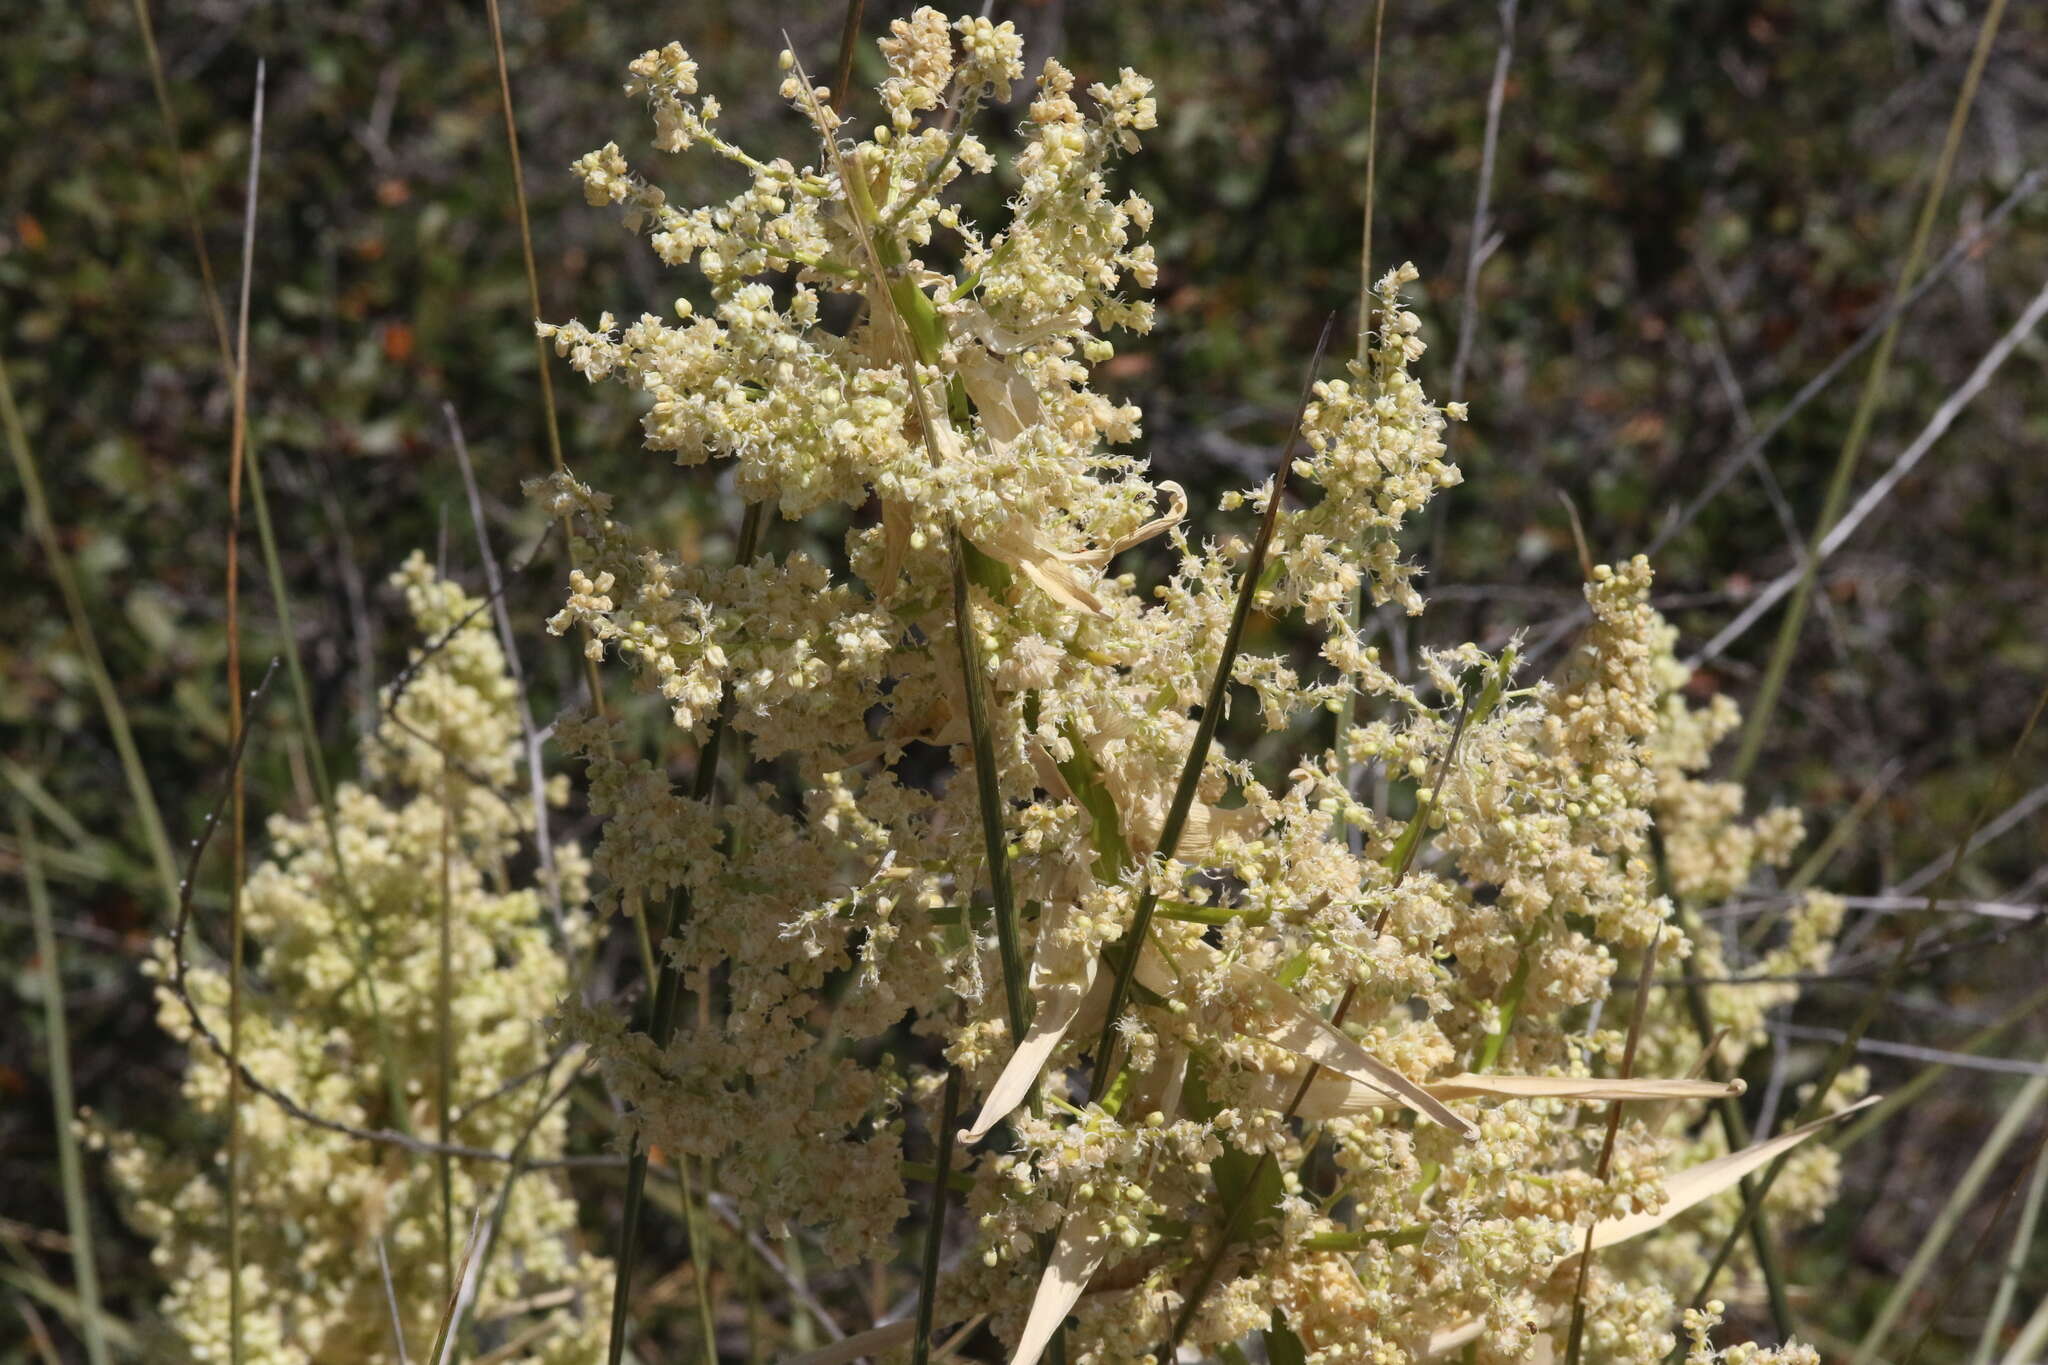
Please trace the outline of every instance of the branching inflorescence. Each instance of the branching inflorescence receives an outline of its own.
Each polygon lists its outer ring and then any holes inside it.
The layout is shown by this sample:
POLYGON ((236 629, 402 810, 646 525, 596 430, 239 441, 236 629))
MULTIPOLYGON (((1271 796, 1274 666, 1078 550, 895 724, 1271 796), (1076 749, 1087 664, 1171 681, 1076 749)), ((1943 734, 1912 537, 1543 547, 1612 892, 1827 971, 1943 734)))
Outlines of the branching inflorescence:
MULTIPOLYGON (((961 1137, 972 1229, 937 1287, 940 1323, 986 1314, 1018 1361, 1035 1360, 1064 1320, 1069 1360, 1117 1365, 1154 1358, 1168 1340, 1211 1353, 1261 1331, 1321 1362, 1534 1358, 1562 1343, 1578 1295, 1593 1358, 1647 1361, 1674 1347, 1682 1294, 1734 1216, 1737 1169, 1705 1109, 1748 1051, 1785 986, 1708 988, 1706 1037, 1675 991, 1648 1001, 1631 1076, 1618 1076, 1640 959, 1718 978, 1734 972, 1715 933, 1685 914, 1789 858, 1800 824, 1783 812, 1744 822, 1739 789, 1699 778, 1733 708, 1690 706, 1643 560, 1595 569, 1585 591, 1594 621, 1557 677, 1517 679, 1515 651, 1429 650, 1404 680, 1351 624, 1353 600, 1421 612, 1400 530, 1460 475, 1443 457, 1445 420, 1411 372, 1424 351, 1403 265, 1375 284, 1374 331, 1344 378, 1315 382, 1285 478, 1223 497, 1219 511, 1278 509, 1254 612, 1300 618, 1320 652, 1225 652, 1248 540, 1194 538, 1182 489, 1148 477, 1137 410, 1089 387, 1116 330, 1149 330, 1152 206, 1111 189, 1112 164, 1156 124, 1151 83, 1131 71, 1089 88, 1048 60, 1006 169, 1009 221, 990 229, 963 215, 955 182, 997 170, 972 114, 1025 75, 1012 27, 920 10, 883 39, 882 122, 857 141, 785 53, 783 94, 821 139, 817 167, 755 158, 725 137, 680 45, 635 60, 627 90, 651 111, 657 149, 722 157, 747 183, 723 204, 678 208, 611 143, 576 163, 591 203, 616 205, 667 265, 697 267, 710 306, 540 328, 577 372, 643 392, 645 445, 686 466, 730 460, 740 496, 794 521, 836 507, 844 545, 714 568, 637 537, 603 493, 562 474, 536 488, 578 531, 571 596, 551 625, 628 664, 700 741, 729 695, 734 736, 787 782, 735 781, 721 808, 683 795, 601 718, 565 718, 556 733, 587 756, 603 895, 621 906, 656 906, 686 888, 694 914, 662 948, 699 997, 699 1022, 663 1049, 601 1010, 567 1007, 646 1143, 712 1163, 747 1217, 778 1233, 801 1224, 841 1263, 900 1255, 907 1109, 934 1127, 945 1070, 882 1059, 911 1032, 980 1098, 961 1137), (984 738, 1029 985, 1024 1037, 1008 1023, 976 741, 984 738), (1240 753, 1211 747, 1175 847, 1161 836, 1213 676, 1227 667, 1240 753), (1117 556, 1151 541, 1166 569, 1149 588, 1117 556), (1389 805, 1371 808, 1350 779, 1362 767, 1384 776, 1389 805), (1312 744, 1351 696, 1359 722, 1312 744), (1610 1157, 1600 1157, 1610 1102, 1625 1105, 1610 1157), (969 579, 965 613, 955 608, 955 554, 969 579)), ((1832 1194, 1832 1157, 1808 1148, 1771 1193, 1780 1222, 1815 1217, 1832 1194)), ((1763 975, 1823 960, 1839 904, 1808 895, 1763 975)))
MULTIPOLYGON (((558 1175, 523 1171, 561 1156, 568 1128, 562 1089, 581 1064, 552 1041, 546 1021, 571 983, 571 960, 589 938, 582 913, 552 925, 543 894, 517 873, 521 843, 533 834, 515 689, 487 613, 416 554, 394 578, 429 646, 387 696, 383 723, 362 745, 368 784, 337 790, 334 845, 319 819, 272 819, 269 859, 251 872, 243 897, 258 989, 243 1022, 242 1060, 257 1085, 242 1114, 244 1217, 243 1347, 246 1359, 273 1365, 424 1360, 452 1295, 445 1233, 459 1245, 476 1220, 488 1223, 490 1253, 478 1262, 471 1314, 494 1339, 519 1342, 519 1359, 569 1365, 598 1360, 609 1264, 581 1251, 574 1202, 558 1175), (363 1139, 390 1130, 500 1159, 451 1159, 445 1191, 436 1164, 407 1146, 363 1139), (383 1066, 398 1067, 408 1112, 394 1114, 383 1066), (445 1132, 435 1103, 445 1063, 451 1109, 445 1132), (381 1018, 360 986, 374 972, 381 1018), (448 971, 440 956, 445 912, 448 971)), ((103 1133, 114 1176, 170 1285, 151 1359, 221 1361, 229 1359, 227 1230, 219 1159, 196 1161, 124 1132, 103 1133)), ((192 1047, 183 1095, 200 1124, 219 1124, 228 1108, 227 1063, 201 1043, 188 1008, 219 1038, 229 989, 224 964, 191 964, 178 991, 168 942, 159 951, 161 1024, 192 1047)), ((554 852, 565 900, 583 902, 587 860, 566 845, 554 852)))

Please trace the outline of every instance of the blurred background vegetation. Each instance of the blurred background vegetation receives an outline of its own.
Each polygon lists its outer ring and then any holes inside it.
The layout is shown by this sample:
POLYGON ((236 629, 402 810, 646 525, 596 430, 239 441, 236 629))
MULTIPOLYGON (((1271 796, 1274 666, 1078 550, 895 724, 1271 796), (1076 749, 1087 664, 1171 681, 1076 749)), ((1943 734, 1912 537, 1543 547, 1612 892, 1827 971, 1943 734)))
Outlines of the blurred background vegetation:
MULTIPOLYGON (((233 318, 255 65, 270 73, 253 273, 248 409, 328 765, 340 770, 406 643, 384 576, 419 545, 476 588, 482 573, 442 404, 465 425, 499 558, 516 567, 545 531, 518 488, 549 465, 491 34, 481 2, 188 0, 155 15, 182 155, 217 280, 203 283, 135 9, 123 0, 0 0, 0 361, 176 850, 196 835, 220 785, 226 745, 223 585, 231 402, 214 308, 233 318)), ((1395 648, 1528 631, 1541 668, 1575 612, 1580 568, 1567 499, 1597 560, 1660 546, 1659 596, 1692 653, 1724 627, 1810 536, 1862 382, 1860 362, 1801 409, 1690 520, 1676 520, 1759 428, 1882 316, 1988 0, 1530 0, 1517 6, 1392 0, 1385 20, 1374 263, 1418 262, 1431 393, 1472 404, 1453 444, 1468 481, 1413 550, 1429 557, 1430 616, 1383 623, 1395 648)), ((1872 1036, 1896 1048, 1952 1049, 2042 984, 2048 745, 2036 744, 1992 790, 2048 666, 2048 343, 2029 335, 1880 509, 1829 559, 1754 777, 1756 797, 1800 805, 1816 840, 1858 811, 1821 884, 1879 898, 1955 847, 1981 804, 2004 817, 1961 868, 1956 894, 2016 908, 2003 918, 1949 913, 1872 1036)), ((1139 6, 1032 0, 997 5, 1027 36, 1027 67, 1058 50, 1088 81, 1128 64, 1157 79, 1161 127, 1118 173, 1158 205, 1160 329, 1123 347, 1107 373, 1147 413, 1145 450, 1210 515, 1217 490, 1264 474, 1324 316, 1355 325, 1373 30, 1367 0, 1157 0, 1139 6)), ((79 1101, 129 1126, 175 1125, 177 1066, 138 963, 167 922, 150 848, 13 463, 0 472, 0 749, 6 786, 27 804, 58 909, 79 1101)), ((566 163, 596 144, 645 136, 618 85, 629 57, 672 37, 684 41, 749 142, 807 153, 769 74, 785 30, 812 70, 830 72, 845 11, 820 3, 599 6, 576 0, 511 0, 504 14, 545 317, 660 311, 687 287, 581 196, 566 163)), ((2004 16, 1935 226, 1930 261, 2001 213, 1908 313, 1854 488, 1860 492, 1917 435, 2045 283, 2048 201, 2025 177, 2048 164, 2048 6, 2024 3, 2004 16)), ((1861 1334, 2048 1038, 2048 1022, 2026 1012, 1986 1050, 2012 1064, 1952 1068, 1849 1160, 1842 1207, 1787 1255, 1807 1323, 1834 1340, 1861 1334)), ((0 959, 10 967, 0 1063, 0 1360, 32 1358, 31 1319, 65 1315, 23 1287, 69 1284, 34 953, 14 827, 0 833, 0 959)), ((559 370, 554 376, 568 463, 682 545, 728 541, 736 508, 705 470, 683 474, 639 449, 635 411, 559 370)), ((1968 1358, 2012 1233, 1993 1211, 2037 1147, 2038 1119, 1996 1167, 1903 1321, 1933 1329, 1921 1360, 1968 1358)), ((1859 1004, 1900 917, 1874 908, 1853 915, 1842 969, 1792 1011, 1775 1077, 1795 1086, 1859 1004)), ((557 543, 508 587, 540 715, 579 694, 574 652, 537 628, 562 591, 557 543)), ((281 684, 256 716, 247 767, 255 817, 312 802, 305 749, 281 684)), ((146 1252, 102 1195, 93 1205, 110 1305, 133 1319, 156 1299, 146 1252)), ((1779 623, 1775 611, 1703 666, 1694 688, 1749 699, 1779 623)), ((280 622, 249 529, 242 536, 246 658, 273 654, 280 622)), ((664 163, 673 198, 731 192, 708 158, 664 163)), ((1928 1059, 1870 1051, 1876 1089, 1896 1089, 1928 1059)), ((2047 1244, 2023 1264, 2020 1317, 2048 1288, 2047 1244)), ((217 859, 196 898, 202 913, 225 898, 217 859)), ((905 7, 869 0, 868 37, 905 7)), ((612 1224, 603 1190, 591 1200, 593 1237, 612 1224)), ((995 136, 1020 108, 983 115, 995 136)))

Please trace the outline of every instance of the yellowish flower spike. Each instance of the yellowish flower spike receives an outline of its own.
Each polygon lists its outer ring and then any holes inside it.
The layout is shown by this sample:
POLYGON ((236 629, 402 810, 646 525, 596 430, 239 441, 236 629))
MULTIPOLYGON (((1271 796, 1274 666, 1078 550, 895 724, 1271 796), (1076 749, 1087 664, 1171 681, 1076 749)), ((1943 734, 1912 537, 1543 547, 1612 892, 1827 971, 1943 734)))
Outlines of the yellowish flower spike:
MULTIPOLYGON (((370 785, 345 784, 336 792, 340 868, 319 819, 272 817, 268 859, 253 869, 243 890, 244 919, 256 963, 241 1052, 256 1079, 319 1117, 355 1128, 437 1136, 439 912, 444 873, 449 887, 453 1144, 546 1162, 564 1153, 568 1118, 552 1100, 583 1061, 550 1039, 548 1019, 571 986, 571 957, 587 947, 587 862, 572 845, 554 850, 565 920, 555 925, 542 889, 513 876, 513 860, 535 831, 514 685, 486 610, 415 553, 395 576, 424 642, 404 680, 386 691, 384 719, 361 747, 370 785), (387 1039, 411 1112, 392 1115, 383 1070, 387 1039)), ((310 1125, 253 1093, 242 1106, 243 1348, 250 1365, 395 1365, 394 1313, 413 1361, 425 1359, 451 1290, 444 1276, 441 1190, 436 1157, 310 1125)), ((528 1170, 510 1188, 473 1314, 498 1337, 524 1340, 520 1361, 574 1365, 601 1360, 610 1264, 582 1250, 575 1205, 558 1176, 528 1170)), ((225 1201, 218 1149, 198 1159, 123 1132, 102 1132, 113 1175, 169 1286, 152 1361, 223 1361, 228 1358, 229 1282, 225 1201)), ((194 1119, 210 1128, 225 1122, 229 1077, 220 1057, 196 1037, 182 1002, 160 990, 159 1022, 190 1048, 181 1091, 194 1119)), ((450 1164, 455 1245, 496 1204, 510 1168, 505 1162, 460 1157, 450 1164)), ((185 977, 194 1003, 216 1036, 225 1036, 228 987, 225 965, 197 961, 185 977)), ((157 968, 168 976, 169 945, 159 945, 157 968)))
MULTIPOLYGON (((1158 121, 1150 82, 1128 69, 1091 85, 1053 58, 1040 68, 1003 172, 1004 220, 973 222, 958 182, 997 171, 975 114, 1026 75, 1012 26, 918 10, 883 39, 879 118, 865 131, 829 111, 792 58, 781 93, 818 141, 809 165, 757 157, 728 139, 685 51, 671 44, 632 63, 629 92, 649 105, 656 149, 724 159, 746 183, 723 203, 679 207, 614 144, 576 163, 593 203, 613 204, 698 294, 663 314, 541 326, 572 369, 640 394, 644 445, 684 466, 727 461, 742 498, 849 529, 831 555, 784 549, 731 568, 693 562, 634 532, 602 492, 562 475, 535 493, 577 528, 575 576, 553 630, 581 627, 701 740, 726 693, 737 739, 784 780, 742 783, 716 815, 587 716, 557 727, 587 758, 593 808, 609 822, 594 859, 608 901, 651 905, 686 886, 696 913, 664 949, 683 971, 716 979, 727 1007, 659 1053, 613 1018, 573 1014, 646 1142, 711 1161, 748 1219, 778 1235, 803 1224, 840 1264, 896 1255, 907 1108, 937 1129, 939 1073, 872 1063, 910 1024, 981 1094, 961 1150, 972 1233, 937 1295, 941 1323, 986 1315, 1019 1361, 1032 1360, 1064 1319, 1072 1365, 1140 1362, 1184 1319, 1183 1344, 1209 1354, 1284 1319, 1316 1365, 1423 1359, 1452 1335, 1482 1363, 1525 1361, 1561 1345, 1573 1281, 1554 1272, 1593 1228, 1655 1223, 1598 1255, 1587 1280, 1588 1328, 1616 1359, 1654 1359, 1678 1342, 1680 1293, 1733 1217, 1731 1194, 1683 1173, 1730 1169, 1705 1107, 1732 1089, 1696 1078, 1701 1040, 1673 991, 1651 999, 1632 1077, 1617 1075, 1628 1009, 1608 1002, 1653 940, 1668 968, 1708 977, 1777 976, 1825 956, 1841 905, 1811 895, 1764 960, 1748 964, 1688 914, 1785 862, 1799 835, 1788 813, 1743 820, 1741 792, 1700 778, 1733 708, 1692 708, 1641 559, 1592 572, 1589 627, 1551 678, 1516 678, 1516 651, 1426 650, 1414 678, 1396 678, 1349 623, 1355 599, 1424 610, 1400 533, 1459 477, 1415 368, 1426 353, 1404 265, 1380 278, 1362 356, 1312 386, 1289 470, 1203 509, 1149 471, 1139 412, 1092 387, 1116 330, 1149 330, 1153 206, 1119 186, 1118 163, 1158 121), (986 695, 1001 822, 1035 1015, 1022 1039, 1006 1023, 967 687, 986 695), (1254 512, 1281 498, 1255 609, 1298 619, 1320 653, 1225 654, 1254 512), (1264 742, 1206 753, 1180 845, 1159 848, 1210 680, 1228 663, 1235 734, 1252 718, 1264 742), (1115 1030, 1122 1077, 1094 1093, 1107 984, 1127 968, 1136 980, 1115 1030), (1360 765, 1386 776, 1392 808, 1372 809, 1346 779, 1360 765), (1594 1173, 1609 1101, 1627 1106, 1604 1179, 1594 1173), (1134 964, 1116 956, 1142 902, 1158 906, 1134 964), (954 537, 968 546, 969 604, 955 619, 954 537), (1326 717, 1350 696, 1358 721, 1330 736, 1326 717), (961 628, 984 676, 961 677, 961 628)), ((1792 986, 1706 987, 1721 1064, 1738 1067, 1792 986)), ((1818 1217, 1834 1189, 1830 1153, 1797 1149, 1769 1201, 1779 1227, 1818 1217)), ((910 1331, 887 1324, 811 1360, 900 1350, 910 1331)))

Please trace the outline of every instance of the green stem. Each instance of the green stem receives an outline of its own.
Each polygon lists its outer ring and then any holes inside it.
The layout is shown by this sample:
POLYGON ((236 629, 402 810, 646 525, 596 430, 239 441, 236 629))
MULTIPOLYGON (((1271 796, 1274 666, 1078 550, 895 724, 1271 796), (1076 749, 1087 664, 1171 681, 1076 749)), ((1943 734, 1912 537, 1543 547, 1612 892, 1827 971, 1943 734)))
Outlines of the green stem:
POLYGON ((955 1067, 949 1069, 943 1096, 931 1217, 924 1250, 911 1359, 913 1365, 927 1365, 947 1207, 961 1088, 960 1070, 955 1067))
MULTIPOLYGON (((618 1365, 623 1357, 631 1280, 636 1256, 647 1174, 647 1154, 636 1133, 629 1143, 627 1175, 607 1353, 608 1365, 618 1365)), ((729 682, 721 688, 720 704, 700 754, 692 790, 693 801, 707 802, 715 795, 717 774, 725 735, 731 724, 734 697, 729 682)), ((657 1049, 665 1048, 673 1035, 680 992, 680 970, 672 960, 664 958, 660 965, 647 1033, 657 1049)), ((751 563, 757 551, 764 518, 764 503, 749 504, 743 517, 735 559, 742 566, 751 563)), ((686 887, 680 885, 673 891, 662 942, 673 936, 688 919, 691 901, 686 887)))
MULTIPOLYGON (((1264 516, 1247 561, 1219 660, 1201 711, 1196 732, 1156 843, 1156 857, 1162 868, 1171 865, 1203 776, 1245 631, 1285 497, 1286 480, 1300 436, 1301 420, 1334 323, 1334 315, 1322 329, 1287 439, 1275 471, 1264 516)), ((1160 896, 1154 878, 1148 878, 1132 921, 1116 945, 1114 975, 1101 1031, 1097 1041, 1089 1100, 1098 1102, 1113 1084, 1121 1063, 1114 1050, 1117 1029, 1160 896)))
MULTIPOLYGON (((1792 1340, 1797 1325, 1785 1286, 1785 1278, 1766 1217, 1760 1209, 1752 1224, 1750 1236, 1768 1297, 1774 1326, 1782 1342, 1792 1340)), ((1703 985, 1690 978, 1685 984, 1684 997, 1688 1015, 1704 1050, 1705 1075, 1716 1082, 1726 1082, 1730 1075, 1714 1050, 1717 1036, 1703 985)), ((1737 1153, 1750 1145, 1750 1131, 1737 1099, 1724 1095, 1713 1105, 1729 1151, 1737 1153)), ((1698 923, 1688 907, 1679 908, 1680 927, 1690 938, 1697 939, 1698 923)), ((1661 881, 1666 863, 1661 838, 1653 831, 1652 846, 1661 881)), ((1754 1195, 1754 1177, 1743 1176, 1736 1185, 1746 1202, 1754 1195)))
MULTIPOLYGON (((711 1289, 711 1277, 715 1262, 705 1210, 690 1177, 690 1157, 677 1153, 676 1168, 682 1195, 692 1268, 702 1354, 705 1365, 718 1365, 715 1312, 711 1289)), ((702 1165, 704 1190, 708 1197, 710 1182, 710 1163, 706 1161, 702 1165)))
POLYGON ((446 1292, 455 1294, 453 1232, 452 1158, 445 1145, 453 1142, 451 1118, 455 1042, 452 1013, 453 971, 453 897, 452 892, 453 832, 455 820, 452 772, 445 728, 442 734, 441 815, 440 828, 440 881, 437 970, 435 1002, 436 1040, 436 1135, 444 1149, 437 1155, 437 1172, 440 1197, 443 1282, 446 1292))
POLYGON ((959 651, 975 767, 979 811, 992 895, 1005 993, 1006 1015, 1013 1044, 1022 1041, 1028 1020, 1025 976, 1009 862, 1009 849, 1002 818, 1003 808, 993 735, 984 688, 985 682, 972 616, 966 569, 965 540, 956 529, 951 538, 951 568, 955 635, 959 651))
POLYGON ((74 1123, 76 1112, 61 968, 48 895, 37 854, 31 818, 17 797, 10 801, 32 916, 45 1013, 52 1099, 61 1178, 79 1305, 80 1326, 91 1365, 107 1365, 108 1356, 88 1203, 74 1123))
POLYGON ((1372 1245, 1399 1247, 1418 1245, 1425 1240, 1428 1230, 1427 1225, 1410 1225, 1396 1229, 1379 1229, 1311 1235, 1303 1244, 1308 1250, 1323 1252, 1356 1252, 1372 1245))
MULTIPOLYGON (((934 467, 943 464, 917 362, 936 364, 945 326, 930 298, 900 270, 905 261, 900 245, 885 233, 877 233, 878 215, 860 167, 849 168, 801 65, 796 72, 826 153, 848 197, 851 222, 870 270, 870 307, 894 326, 897 354, 921 440, 934 467)), ((1005 983, 1007 1014, 1014 1041, 1021 1041, 1025 1021, 1024 976, 1009 885, 1007 840, 1002 835, 1000 792, 983 696, 981 672, 967 594, 967 543, 956 527, 950 538, 954 620, 977 766, 977 786, 1005 983)), ((1056 1333, 1051 1347, 1055 1365, 1064 1364, 1064 1332, 1056 1333)), ((964 416, 966 397, 956 381, 948 398, 964 416)), ((1040 1237, 1041 1254, 1049 1258, 1053 1238, 1040 1237)))

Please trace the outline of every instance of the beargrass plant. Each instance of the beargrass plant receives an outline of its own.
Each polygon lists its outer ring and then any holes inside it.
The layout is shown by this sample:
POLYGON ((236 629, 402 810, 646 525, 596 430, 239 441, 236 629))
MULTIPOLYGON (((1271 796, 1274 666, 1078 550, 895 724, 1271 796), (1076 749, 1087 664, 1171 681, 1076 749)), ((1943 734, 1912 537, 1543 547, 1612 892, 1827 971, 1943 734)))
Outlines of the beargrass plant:
POLYGON ((1805 1106, 1815 1120, 1751 1143, 1732 1100, 1768 1013, 1825 965, 1843 906, 1796 875, 1761 954, 1733 955, 1699 912, 1790 863, 1802 833, 1793 811, 1745 819, 1742 787, 1702 776, 1739 717, 1725 697, 1695 707, 1642 559, 1586 568, 1590 624, 1560 668, 1532 677, 1514 645, 1426 650, 1406 677, 1370 641, 1373 618, 1425 608, 1401 532, 1460 478, 1415 368, 1425 355, 1404 265, 1374 281, 1341 378, 1319 350, 1271 479, 1221 496, 1204 538, 1183 489, 1149 476, 1139 411, 1090 387, 1117 333, 1150 330, 1152 206, 1112 184, 1155 120, 1151 83, 1130 70, 1091 86, 1047 60, 1007 165, 974 132, 976 112, 1025 76, 1013 27, 920 9, 882 40, 881 119, 862 138, 785 52, 781 93, 818 139, 814 166, 755 158, 725 136, 681 46, 646 52, 629 70, 662 152, 720 157, 747 182, 725 203, 679 209, 611 143, 576 163, 586 191, 704 285, 668 315, 539 327, 577 372, 643 390, 645 444, 685 466, 728 460, 745 509, 735 559, 714 565, 637 534, 603 493, 561 470, 532 491, 574 533, 570 596, 549 628, 576 634, 593 669, 622 661, 673 720, 679 754, 639 755, 628 710, 599 707, 558 720, 604 832, 591 858, 547 840, 520 685, 482 603, 413 558, 394 578, 425 638, 363 743, 363 773, 313 819, 278 818, 240 895, 250 986, 232 1028, 229 969, 183 921, 159 953, 162 1023, 192 1050, 183 1093, 199 1125, 235 1124, 234 1167, 93 1127, 171 1286, 148 1348, 164 1360, 289 1362, 648 1360, 635 1275, 653 1204, 686 1223, 704 1360, 737 1336, 719 1296, 750 1280, 746 1353, 761 1358, 758 1276, 778 1274, 814 1314, 802 1244, 902 1298, 875 1326, 798 1359, 1154 1361, 1657 1360, 1816 1361, 1808 1347, 1715 1349, 1721 1303, 1690 1301, 1742 1224, 1747 1177, 1784 1160, 1726 1284, 1788 1315, 1770 1232, 1817 1219, 1835 1194, 1836 1152, 1808 1139, 1861 1093, 1853 1070, 1805 1106), (608 1260, 560 1172, 586 1055, 623 1109, 625 1204, 608 1260), (593 905, 665 928, 640 1016, 591 991, 593 905), (1008 220, 979 226, 960 207, 964 176, 1001 176, 1008 220), (845 532, 823 551, 777 548, 805 518, 845 532), (730 1270, 712 1254, 714 1223, 738 1229, 730 1270))
MULTIPOLYGON (((651 114, 656 151, 721 159, 745 184, 725 202, 682 208, 610 143, 575 164, 592 204, 616 206, 667 266, 695 268, 706 304, 539 328, 578 373, 640 391, 645 445, 685 467, 725 460, 765 550, 711 564, 640 533, 603 492, 564 472, 534 485, 540 503, 575 527, 570 597, 550 623, 660 696, 700 772, 687 792, 636 751, 618 712, 564 716, 555 734, 586 762, 601 905, 672 908, 653 995, 662 1027, 572 999, 560 1014, 623 1101, 638 1174, 649 1146, 710 1171, 746 1226, 810 1238, 834 1264, 893 1268, 911 1310, 805 1360, 928 1359, 957 1325, 994 1331, 953 1348, 1026 1365, 1048 1353, 1099 1364, 1243 1356, 1253 1337, 1272 1361, 1722 1359, 1708 1339, 1720 1305, 1681 1311, 1737 1217, 1743 1177, 1790 1152, 1763 1208, 1772 1229, 1813 1221, 1834 1195, 1836 1159, 1806 1125, 1737 1151, 1710 1112, 1800 972, 1822 968, 1842 906, 1818 891, 1797 895, 1769 952, 1739 971, 1696 910, 1790 860, 1802 831, 1791 811, 1744 820, 1742 789, 1701 776, 1735 708, 1692 705, 1643 560, 1588 567, 1589 628, 1551 677, 1528 676, 1512 647, 1430 649, 1401 677, 1354 621, 1354 603, 1417 615, 1424 605, 1400 532, 1460 478, 1415 368, 1425 352, 1403 265, 1373 284, 1355 361, 1313 378, 1270 480, 1223 496, 1202 536, 1183 490, 1149 475, 1139 412, 1090 386, 1119 333, 1151 328, 1153 206, 1114 182, 1156 117, 1151 83, 1132 71, 1086 86, 1055 59, 1039 70, 1014 152, 999 166, 973 115, 1026 76, 1013 27, 920 9, 883 38, 879 120, 862 133, 784 52, 781 93, 818 141, 813 165, 756 157, 727 136, 681 45, 641 55, 625 88, 651 114), (826 553, 777 548, 777 523, 828 519, 846 532, 826 553), (998 177, 1008 219, 981 225, 959 206, 965 177, 998 177), (1290 652, 1273 626, 1292 618, 1316 649, 1290 652)), ((1761 1268, 1744 1243, 1726 1285, 1759 1293, 1761 1268)), ((619 1360, 632 1325, 623 1278, 609 1351, 619 1360)), ((1815 1107, 1849 1108, 1861 1085, 1852 1071, 1815 1107)), ((632 1266, 641 1229, 631 1205, 618 1263, 632 1266)), ((1726 1359, 1816 1360, 1796 1344, 1726 1359)))

